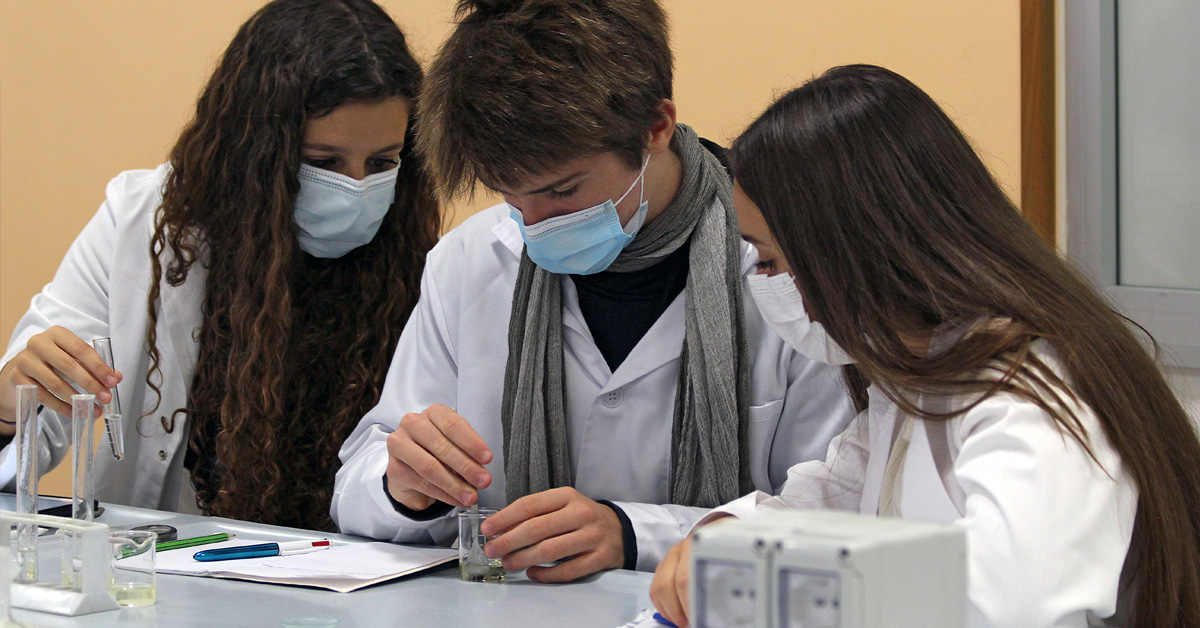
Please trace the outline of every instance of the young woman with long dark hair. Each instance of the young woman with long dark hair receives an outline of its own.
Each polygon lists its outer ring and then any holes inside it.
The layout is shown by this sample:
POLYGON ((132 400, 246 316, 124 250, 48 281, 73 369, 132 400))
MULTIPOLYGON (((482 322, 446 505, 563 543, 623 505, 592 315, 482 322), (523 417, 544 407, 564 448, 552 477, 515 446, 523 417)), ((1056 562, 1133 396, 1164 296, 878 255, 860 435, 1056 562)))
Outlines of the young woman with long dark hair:
POLYGON ((55 412, 68 414, 73 384, 106 400, 115 382, 126 418, 126 458, 116 462, 102 442, 97 467, 97 494, 100 500, 164 509, 191 508, 226 517, 327 530, 338 447, 360 418, 376 403, 397 339, 416 301, 426 253, 436 241, 441 219, 432 187, 412 146, 415 101, 424 75, 392 18, 371 0, 278 0, 263 7, 240 28, 199 98, 194 116, 159 169, 124 172, 109 184, 106 202, 73 245, 59 271, 18 324, 0 372, 0 420, 13 420, 13 385, 35 382, 43 405, 41 467, 48 470, 64 456, 69 431, 55 412), (104 366, 87 341, 104 335, 112 338, 118 374, 104 366))
MULTIPOLYGON (((1147 350, 1123 317, 1030 229, 959 131, 930 97, 896 73, 872 66, 847 66, 833 69, 776 101, 736 142, 732 151, 740 229, 760 249, 760 270, 749 285, 768 322, 802 353, 829 363, 853 364, 869 383, 868 407, 831 446, 826 461, 795 465, 780 496, 750 495, 717 510, 740 517, 768 507, 837 508, 871 514, 957 523, 968 535, 969 625, 1025 628, 1103 625, 1104 618, 1137 628, 1200 627, 1200 446, 1192 424, 1147 350)), ((684 541, 661 563, 651 592, 657 606, 678 623, 685 622, 688 543, 684 541)))

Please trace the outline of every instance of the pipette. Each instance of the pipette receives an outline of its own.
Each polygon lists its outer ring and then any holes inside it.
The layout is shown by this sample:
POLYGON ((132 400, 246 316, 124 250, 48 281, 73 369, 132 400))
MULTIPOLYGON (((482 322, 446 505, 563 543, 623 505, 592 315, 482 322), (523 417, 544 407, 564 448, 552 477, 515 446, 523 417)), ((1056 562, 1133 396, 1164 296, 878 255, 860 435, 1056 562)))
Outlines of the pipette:
POLYGON ((487 558, 484 552, 483 547, 484 543, 480 542, 480 522, 478 499, 470 508, 471 533, 473 541, 470 551, 470 559, 473 564, 487 564, 487 558))

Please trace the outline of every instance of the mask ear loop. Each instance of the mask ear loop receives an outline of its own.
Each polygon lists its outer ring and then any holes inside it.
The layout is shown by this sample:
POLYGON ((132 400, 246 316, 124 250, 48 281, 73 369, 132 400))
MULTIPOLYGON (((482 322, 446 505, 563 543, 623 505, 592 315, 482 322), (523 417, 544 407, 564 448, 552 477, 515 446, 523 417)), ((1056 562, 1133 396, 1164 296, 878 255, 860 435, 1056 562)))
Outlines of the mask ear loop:
POLYGON ((651 154, 647 153, 644 161, 638 175, 624 194, 619 199, 614 202, 614 206, 619 205, 632 191, 634 187, 638 185, 639 181, 642 183, 639 193, 639 208, 644 199, 644 174, 648 166, 651 154))

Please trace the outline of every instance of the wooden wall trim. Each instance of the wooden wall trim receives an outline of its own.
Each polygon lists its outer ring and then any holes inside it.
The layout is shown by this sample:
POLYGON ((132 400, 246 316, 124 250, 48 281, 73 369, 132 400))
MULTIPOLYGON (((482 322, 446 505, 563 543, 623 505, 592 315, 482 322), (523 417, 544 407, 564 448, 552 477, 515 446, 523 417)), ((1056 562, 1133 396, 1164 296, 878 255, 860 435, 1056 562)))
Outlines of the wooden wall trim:
POLYGON ((1023 214, 1041 236, 1052 246, 1056 244, 1055 99, 1055 9, 1053 0, 1021 0, 1020 13, 1021 61, 1021 195, 1020 204, 1023 214))

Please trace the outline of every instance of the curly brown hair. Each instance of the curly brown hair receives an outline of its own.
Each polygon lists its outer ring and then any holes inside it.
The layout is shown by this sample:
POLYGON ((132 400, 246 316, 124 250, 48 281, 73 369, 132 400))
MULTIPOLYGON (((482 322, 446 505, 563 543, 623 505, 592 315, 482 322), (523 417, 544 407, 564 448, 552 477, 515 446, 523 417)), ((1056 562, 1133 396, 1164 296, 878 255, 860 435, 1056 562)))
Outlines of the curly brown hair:
POLYGON ((199 507, 206 513, 246 520, 318 529, 334 527, 328 513, 341 443, 361 417, 377 402, 396 342, 416 302, 426 253, 435 244, 441 223, 437 201, 419 155, 412 151, 416 103, 423 75, 400 30, 384 10, 369 0, 278 0, 263 7, 240 28, 198 100, 195 118, 187 125, 170 154, 171 168, 151 243, 154 282, 147 297, 151 321, 146 337, 152 364, 146 381, 157 395, 161 381, 156 329, 161 282, 180 286, 196 261, 208 268, 198 356, 187 407, 175 410, 163 428, 177 429, 175 416, 183 414, 190 435, 188 459, 199 507), (412 107, 393 205, 373 241, 338 259, 315 259, 299 251, 293 212, 305 125, 344 104, 399 96, 412 107))

